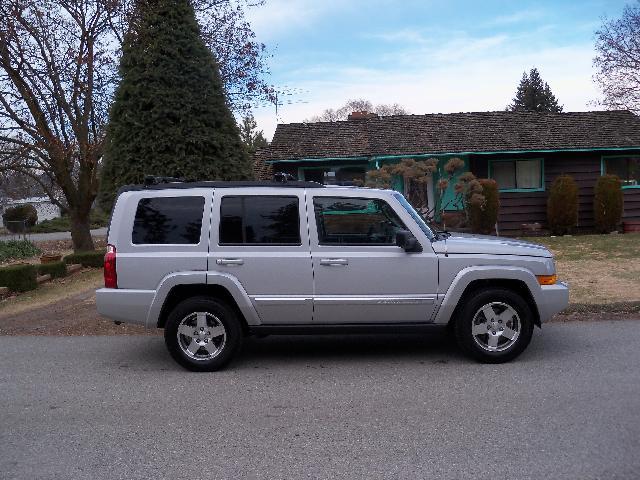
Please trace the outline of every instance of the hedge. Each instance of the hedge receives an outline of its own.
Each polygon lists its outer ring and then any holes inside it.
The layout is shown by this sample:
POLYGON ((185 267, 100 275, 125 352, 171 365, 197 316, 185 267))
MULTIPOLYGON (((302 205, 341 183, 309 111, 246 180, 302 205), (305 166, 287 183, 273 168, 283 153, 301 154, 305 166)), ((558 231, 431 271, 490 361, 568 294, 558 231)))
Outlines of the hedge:
POLYGON ((616 230, 621 220, 623 211, 623 199, 622 184, 619 178, 614 175, 604 175, 599 177, 594 189, 594 217, 596 230, 602 233, 608 233, 616 230))
POLYGON ((104 250, 100 250, 98 251, 85 251, 79 252, 65 256, 63 260, 67 264, 80 264, 86 267, 102 268, 104 264, 104 258, 106 251, 104 250))
POLYGON ((52 278, 58 278, 66 276, 67 272, 66 264, 62 261, 57 261, 38 265, 38 275, 43 275, 50 274, 52 278))
POLYGON ((30 264, 20 264, 0 268, 0 286, 9 288, 9 290, 16 292, 23 292, 36 289, 38 285, 36 280, 37 274, 37 270, 35 266, 30 264))
POLYGON ((574 179, 568 175, 560 175, 553 181, 547 201, 547 221, 552 234, 562 235, 571 233, 574 227, 576 227, 578 222, 578 187, 574 179))

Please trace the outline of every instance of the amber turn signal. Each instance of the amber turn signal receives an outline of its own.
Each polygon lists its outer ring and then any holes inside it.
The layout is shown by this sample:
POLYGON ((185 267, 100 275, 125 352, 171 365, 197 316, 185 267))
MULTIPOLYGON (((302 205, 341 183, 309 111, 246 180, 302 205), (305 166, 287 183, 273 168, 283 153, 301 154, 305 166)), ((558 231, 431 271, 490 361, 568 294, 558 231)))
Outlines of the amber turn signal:
POLYGON ((555 275, 537 275, 536 277, 540 285, 554 285, 557 281, 557 275, 553 274, 555 275))

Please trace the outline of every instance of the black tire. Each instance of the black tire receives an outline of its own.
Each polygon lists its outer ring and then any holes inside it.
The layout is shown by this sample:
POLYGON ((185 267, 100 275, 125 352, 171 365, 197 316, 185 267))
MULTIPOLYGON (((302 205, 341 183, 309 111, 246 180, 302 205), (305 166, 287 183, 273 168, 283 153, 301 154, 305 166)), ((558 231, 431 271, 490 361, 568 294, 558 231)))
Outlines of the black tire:
MULTIPOLYGON (((241 347, 243 334, 239 319, 232 308, 223 302, 216 299, 204 296, 198 296, 186 299, 179 303, 168 315, 164 333, 166 345, 171 355, 177 362, 188 370, 200 372, 208 372, 220 370, 230 362, 241 347), (178 330, 182 322, 191 323, 196 312, 206 312, 206 321, 211 323, 211 330, 221 327, 217 322, 221 323, 224 328, 224 337, 220 336, 211 341, 213 346, 218 342, 220 347, 216 351, 210 353, 207 349, 198 347, 197 353, 190 356, 184 351, 180 341, 186 343, 189 337, 178 335, 178 330), (212 358, 205 358, 199 359, 194 357, 206 355, 216 355, 212 358)), ((198 327, 187 327, 196 329, 198 327)))
MULTIPOLYGON (((454 321, 454 327, 457 343, 464 353, 483 363, 503 363, 514 359, 524 351, 530 342, 533 334, 534 324, 534 319, 532 310, 528 303, 519 294, 507 289, 494 288, 481 290, 464 299, 464 304, 454 321), (489 351, 488 340, 490 334, 474 336, 472 332, 473 328, 474 318, 481 308, 496 302, 510 307, 517 313, 517 317, 510 321, 517 323, 519 328, 519 333, 514 342, 506 337, 501 337, 504 344, 494 348, 505 348, 500 351, 489 351), (478 343, 484 343, 482 338, 486 338, 487 345, 483 346, 478 343)), ((485 317, 483 313, 477 320, 480 324, 485 317)), ((497 305, 491 310, 500 309, 503 305, 497 305)))

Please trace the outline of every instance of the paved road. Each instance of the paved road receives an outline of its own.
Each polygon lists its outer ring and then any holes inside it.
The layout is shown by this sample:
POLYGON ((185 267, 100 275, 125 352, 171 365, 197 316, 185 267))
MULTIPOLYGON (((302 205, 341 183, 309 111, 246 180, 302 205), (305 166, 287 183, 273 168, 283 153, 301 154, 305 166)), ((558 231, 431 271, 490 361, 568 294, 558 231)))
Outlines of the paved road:
MULTIPOLYGON (((51 233, 40 233, 28 234, 26 237, 32 241, 38 241, 61 240, 71 239, 71 232, 53 232, 51 233)), ((91 229, 91 236, 106 236, 107 232, 107 228, 91 229)), ((0 235, 0 241, 22 238, 22 235, 0 235)))
POLYGON ((0 337, 0 477, 4 479, 92 478, 111 479, 317 478, 578 479, 640 479, 640 321, 551 324, 537 333, 528 351, 516 363, 494 366, 480 365, 467 360, 436 337, 272 337, 248 342, 241 358, 228 370, 213 374, 194 374, 182 370, 167 357, 161 337, 0 337))

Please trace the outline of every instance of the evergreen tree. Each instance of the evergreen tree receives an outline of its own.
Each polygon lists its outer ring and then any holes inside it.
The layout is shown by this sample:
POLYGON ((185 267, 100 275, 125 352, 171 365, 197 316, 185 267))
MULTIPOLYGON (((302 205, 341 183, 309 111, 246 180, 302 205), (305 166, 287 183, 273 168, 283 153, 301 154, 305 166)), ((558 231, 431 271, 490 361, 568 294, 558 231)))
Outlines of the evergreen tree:
POLYGON ((189 0, 140 0, 137 4, 141 20, 125 40, 120 66, 121 81, 116 91, 107 131, 100 199, 104 207, 110 207, 118 187, 126 184, 141 183, 146 175, 181 177, 190 180, 234 180, 248 178, 251 170, 249 157, 241 141, 237 124, 227 105, 217 63, 201 38, 193 7, 189 0))
POLYGON ((512 104, 507 107, 507 110, 514 111, 539 112, 544 112, 561 113, 563 109, 562 105, 559 105, 557 100, 547 83, 543 81, 537 69, 533 67, 528 74, 524 72, 512 104))
POLYGON ((252 114, 243 117, 240 127, 240 136, 250 156, 253 156, 257 149, 268 146, 268 142, 265 137, 262 130, 257 130, 257 123, 252 114))

